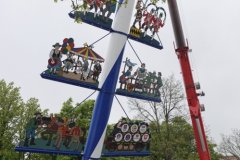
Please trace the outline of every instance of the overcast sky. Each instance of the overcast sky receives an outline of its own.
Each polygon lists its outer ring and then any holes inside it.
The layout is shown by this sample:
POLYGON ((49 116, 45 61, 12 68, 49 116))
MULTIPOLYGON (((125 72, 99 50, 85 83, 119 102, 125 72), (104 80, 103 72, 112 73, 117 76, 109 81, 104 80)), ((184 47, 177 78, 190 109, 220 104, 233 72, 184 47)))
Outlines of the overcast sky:
MULTIPOLYGON (((92 92, 92 90, 46 80, 40 77, 40 73, 46 69, 49 53, 53 44, 57 42, 62 42, 63 38, 71 37, 75 39, 75 46, 80 47, 86 42, 90 44, 106 34, 107 32, 97 28, 84 24, 76 24, 68 17, 68 13, 71 9, 68 2, 55 3, 51 0, 0 0, 0 42, 1 46, 0 55, 1 60, 0 67, 0 79, 4 79, 9 82, 13 81, 17 86, 21 87, 21 93, 25 101, 31 97, 39 98, 42 108, 49 108, 51 112, 59 112, 61 104, 71 96, 75 102, 80 102, 92 92)), ((205 104, 206 110, 202 114, 207 130, 210 130, 210 135, 218 144, 221 139, 221 134, 229 134, 233 128, 240 128, 240 109, 239 104, 240 92, 240 74, 239 76, 240 62, 239 50, 240 24, 239 18, 240 12, 240 0, 210 0, 193 1, 191 0, 178 0, 183 27, 185 35, 189 42, 190 47, 193 51, 190 55, 191 63, 195 81, 199 81, 206 95, 204 98, 200 98, 200 102, 205 104)), ((146 63, 148 71, 161 71, 164 77, 175 73, 177 79, 182 81, 180 68, 178 60, 174 52, 173 42, 174 40, 171 22, 166 3, 165 6, 168 15, 166 25, 159 33, 164 47, 161 51, 138 43, 132 42, 142 61, 146 63)), ((95 45, 95 51, 104 57, 107 49, 108 41, 108 37, 95 45)), ((114 103, 110 120, 110 122, 116 122, 120 116, 125 116, 117 103, 114 103)), ((127 46, 125 56, 131 58, 131 60, 140 64, 129 46, 127 46)), ((121 97, 119 101, 126 101, 126 97, 121 97)), ((92 98, 96 97, 96 93, 92 98)))

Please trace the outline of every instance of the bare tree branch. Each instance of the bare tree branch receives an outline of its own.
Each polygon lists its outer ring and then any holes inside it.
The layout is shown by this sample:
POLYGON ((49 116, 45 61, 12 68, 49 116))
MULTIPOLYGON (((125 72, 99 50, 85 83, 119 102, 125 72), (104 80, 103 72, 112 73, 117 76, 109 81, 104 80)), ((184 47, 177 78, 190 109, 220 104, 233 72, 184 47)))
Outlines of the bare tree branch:
POLYGON ((235 129, 232 131, 232 135, 222 135, 222 141, 219 148, 219 151, 226 155, 230 155, 234 156, 238 160, 240 160, 240 131, 239 129, 235 129))
POLYGON ((137 112, 137 117, 141 117, 145 120, 147 120, 150 122, 156 122, 160 124, 160 121, 163 121, 170 122, 171 118, 177 113, 181 113, 185 111, 183 108, 184 107, 183 103, 184 97, 183 89, 181 83, 174 78, 174 74, 166 78, 163 78, 163 85, 160 89, 161 97, 161 103, 148 102, 134 99, 130 99, 128 103, 129 106, 132 111, 137 112))

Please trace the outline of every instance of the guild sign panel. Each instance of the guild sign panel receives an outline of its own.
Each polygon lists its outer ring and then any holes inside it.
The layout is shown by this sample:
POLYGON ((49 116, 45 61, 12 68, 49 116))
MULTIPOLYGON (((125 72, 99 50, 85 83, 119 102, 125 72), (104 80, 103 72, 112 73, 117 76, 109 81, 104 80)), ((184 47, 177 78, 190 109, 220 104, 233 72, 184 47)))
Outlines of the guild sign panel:
POLYGON ((144 122, 139 121, 131 122, 124 120, 126 119, 121 119, 117 124, 115 124, 113 129, 107 131, 107 137, 106 135, 103 151, 103 155, 127 156, 136 155, 149 155, 150 139, 150 134, 148 124, 144 122))

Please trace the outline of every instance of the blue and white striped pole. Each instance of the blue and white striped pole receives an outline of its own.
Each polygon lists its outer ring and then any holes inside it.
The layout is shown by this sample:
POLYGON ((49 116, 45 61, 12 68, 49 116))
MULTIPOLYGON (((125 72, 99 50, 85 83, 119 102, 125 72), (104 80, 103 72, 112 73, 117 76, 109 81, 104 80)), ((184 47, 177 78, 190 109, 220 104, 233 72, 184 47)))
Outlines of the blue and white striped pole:
MULTIPOLYGON (((107 58, 105 62, 102 75, 99 86, 101 89, 97 98, 94 109, 93 115, 87 140, 82 160, 100 159, 106 132, 108 120, 110 115, 111 110, 117 82, 118 82, 118 77, 123 55, 128 33, 129 33, 130 25, 132 14, 134 8, 135 0, 129 0, 126 6, 117 4, 116 14, 112 26, 112 32, 110 36, 110 42, 107 53, 107 58)), ((120 4, 125 0, 119 0, 120 4)))

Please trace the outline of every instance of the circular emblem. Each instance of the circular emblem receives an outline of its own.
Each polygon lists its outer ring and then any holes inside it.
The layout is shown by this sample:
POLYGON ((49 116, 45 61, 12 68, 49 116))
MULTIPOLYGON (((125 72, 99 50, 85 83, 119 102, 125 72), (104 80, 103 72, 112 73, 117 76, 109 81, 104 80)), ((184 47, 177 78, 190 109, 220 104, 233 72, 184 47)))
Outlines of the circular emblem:
POLYGON ((131 127, 131 133, 136 133, 138 130, 138 125, 137 124, 133 124, 131 127))
POLYGON ((129 146, 128 145, 124 145, 123 148, 124 151, 129 150, 129 146))
POLYGON ((132 151, 134 150, 134 145, 132 144, 129 145, 129 150, 132 151))
POLYGON ((120 144, 117 146, 117 150, 123 150, 123 146, 124 145, 120 144))
POLYGON ((127 124, 123 124, 121 128, 121 131, 124 133, 128 131, 129 129, 129 125, 127 124))
POLYGON ((133 136, 129 133, 127 133, 124 137, 124 141, 127 142, 131 141, 132 137, 133 136))
POLYGON ((143 124, 142 124, 139 129, 140 133, 145 133, 147 130, 147 125, 143 124))
POLYGON ((116 142, 120 142, 122 140, 123 136, 121 133, 117 133, 115 136, 115 140, 116 142))
POLYGON ((133 138, 134 143, 135 142, 139 142, 141 138, 141 135, 138 133, 134 135, 133 138))
POLYGON ((116 126, 117 128, 121 128, 122 123, 123 122, 119 121, 116 126))
POLYGON ((150 134, 144 134, 142 137, 142 142, 144 142, 144 143, 148 141, 150 136, 148 135, 150 134))

